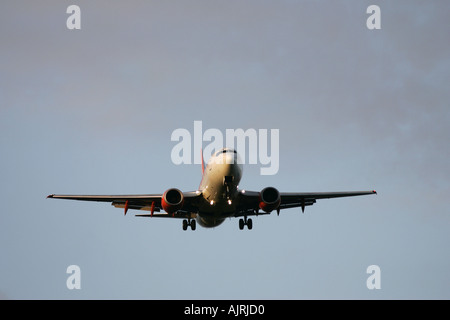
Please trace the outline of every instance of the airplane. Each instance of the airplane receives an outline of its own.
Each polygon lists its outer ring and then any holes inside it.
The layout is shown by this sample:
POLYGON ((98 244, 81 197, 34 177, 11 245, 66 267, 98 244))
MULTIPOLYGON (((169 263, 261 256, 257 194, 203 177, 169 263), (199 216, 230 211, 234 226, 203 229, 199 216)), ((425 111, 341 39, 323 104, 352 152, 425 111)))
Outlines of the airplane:
POLYGON ((205 168, 202 155, 202 178, 198 190, 189 192, 183 192, 176 188, 170 188, 162 194, 114 195, 61 195, 51 194, 46 198, 106 202, 110 202, 114 207, 124 209, 124 216, 130 209, 150 211, 150 214, 136 214, 137 217, 154 217, 183 219, 182 224, 183 230, 195 230, 197 222, 201 227, 210 228, 218 226, 224 222, 226 218, 239 217, 239 229, 243 230, 245 225, 249 231, 253 226, 252 219, 247 217, 269 214, 275 210, 279 216, 280 210, 298 207, 304 212, 306 206, 311 206, 319 199, 324 199, 376 194, 376 190, 366 191, 303 193, 293 192, 279 192, 275 187, 266 187, 259 192, 257 191, 240 190, 238 186, 242 177, 243 167, 236 150, 229 148, 223 148, 212 154, 205 168), (162 209, 166 213, 160 213, 162 209))

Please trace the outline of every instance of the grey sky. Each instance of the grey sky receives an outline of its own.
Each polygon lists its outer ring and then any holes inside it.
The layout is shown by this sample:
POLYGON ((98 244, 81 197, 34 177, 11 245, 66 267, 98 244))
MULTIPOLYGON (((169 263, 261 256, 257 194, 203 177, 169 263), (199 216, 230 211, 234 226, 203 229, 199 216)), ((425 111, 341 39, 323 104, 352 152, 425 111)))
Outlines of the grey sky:
POLYGON ((0 198, 2 205, 0 220, 0 297, 16 299, 40 298, 257 299, 352 298, 383 299, 450 298, 449 215, 450 59, 450 7, 447 1, 104 1, 76 1, 81 9, 81 31, 68 31, 66 8, 75 1, 5 1, 0 6, 0 198), (201 169, 199 165, 173 165, 170 158, 172 131, 180 127, 192 131, 194 119, 203 121, 203 128, 280 129, 280 170, 276 176, 260 176, 258 165, 245 165, 241 188, 256 190, 271 185, 282 191, 328 191, 377 189, 378 196, 320 201, 302 214, 296 209, 255 219, 252 232, 239 232, 237 220, 229 220, 214 230, 181 231, 181 221, 140 219, 105 204, 45 200, 49 193, 99 194, 160 193, 172 186, 188 192, 199 186, 201 169), (73 263, 81 266, 82 290, 66 289, 66 268, 73 263), (374 263, 381 267, 382 290, 366 289, 366 268, 374 263), (373 3, 381 6, 381 30, 366 29, 366 8, 373 3))

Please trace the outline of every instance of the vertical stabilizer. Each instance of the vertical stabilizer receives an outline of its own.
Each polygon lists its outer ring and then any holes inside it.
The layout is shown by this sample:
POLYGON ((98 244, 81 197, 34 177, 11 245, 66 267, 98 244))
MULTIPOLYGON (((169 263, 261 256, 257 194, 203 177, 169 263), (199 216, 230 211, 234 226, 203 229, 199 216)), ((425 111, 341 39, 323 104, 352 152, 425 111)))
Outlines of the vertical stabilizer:
POLYGON ((204 172, 204 160, 203 155, 203 151, 201 148, 201 159, 202 171, 202 175, 204 172))

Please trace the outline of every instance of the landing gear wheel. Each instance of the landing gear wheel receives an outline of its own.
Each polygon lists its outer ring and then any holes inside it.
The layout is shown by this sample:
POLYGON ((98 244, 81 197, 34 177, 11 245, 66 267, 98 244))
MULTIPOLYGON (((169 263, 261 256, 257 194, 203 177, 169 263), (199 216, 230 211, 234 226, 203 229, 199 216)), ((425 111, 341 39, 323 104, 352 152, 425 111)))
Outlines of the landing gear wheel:
POLYGON ((244 219, 240 219, 239 222, 239 229, 242 230, 244 229, 244 226, 247 226, 248 230, 251 230, 253 225, 252 223, 252 219, 247 219, 245 216, 244 219))
POLYGON ((244 228, 245 223, 243 219, 240 219, 239 222, 239 229, 241 230, 245 229, 244 228))
POLYGON ((182 226, 184 231, 186 231, 190 225, 192 231, 194 231, 196 228, 196 220, 193 220, 189 219, 189 221, 185 219, 186 220, 183 220, 182 226))

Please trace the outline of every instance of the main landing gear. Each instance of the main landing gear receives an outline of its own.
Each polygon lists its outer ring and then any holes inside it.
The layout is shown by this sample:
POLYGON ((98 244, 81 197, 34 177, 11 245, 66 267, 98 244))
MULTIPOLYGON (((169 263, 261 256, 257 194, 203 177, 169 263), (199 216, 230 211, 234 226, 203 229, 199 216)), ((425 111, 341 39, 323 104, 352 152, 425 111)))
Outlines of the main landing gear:
POLYGON ((194 231, 196 228, 196 221, 195 219, 191 220, 192 219, 187 220, 185 219, 182 224, 183 230, 185 230, 186 231, 190 225, 192 231, 194 231))
POLYGON ((252 219, 247 219, 246 215, 244 218, 245 219, 239 219, 239 229, 242 230, 244 229, 244 226, 247 226, 248 230, 251 230, 252 228, 252 219))

